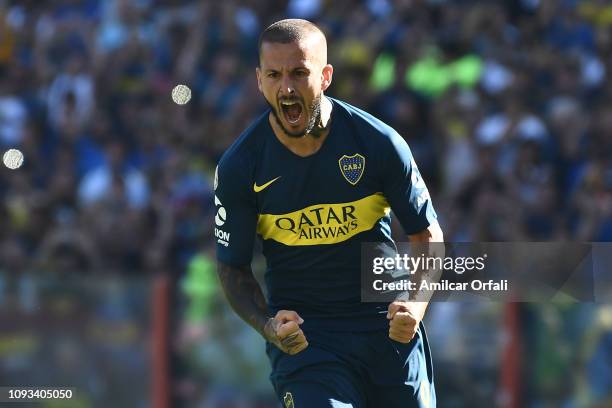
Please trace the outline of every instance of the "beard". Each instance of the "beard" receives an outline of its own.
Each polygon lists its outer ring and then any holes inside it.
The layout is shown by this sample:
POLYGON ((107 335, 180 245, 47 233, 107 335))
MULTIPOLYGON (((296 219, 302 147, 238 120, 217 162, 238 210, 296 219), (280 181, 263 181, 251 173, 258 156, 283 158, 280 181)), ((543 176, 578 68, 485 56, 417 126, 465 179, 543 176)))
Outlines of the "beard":
MULTIPOLYGON (((306 112, 305 112, 308 116, 308 121, 304 130, 297 132, 287 129, 283 124, 278 111, 276 107, 274 106, 266 99, 266 101, 270 107, 276 122, 286 135, 292 138, 300 138, 309 134, 316 138, 320 137, 324 130, 327 130, 321 126, 322 121, 321 118, 321 106, 322 94, 315 97, 309 106, 305 106, 306 112)), ((290 98, 284 98, 284 100, 290 99, 290 98)), ((296 98, 291 98, 293 101, 296 98)))

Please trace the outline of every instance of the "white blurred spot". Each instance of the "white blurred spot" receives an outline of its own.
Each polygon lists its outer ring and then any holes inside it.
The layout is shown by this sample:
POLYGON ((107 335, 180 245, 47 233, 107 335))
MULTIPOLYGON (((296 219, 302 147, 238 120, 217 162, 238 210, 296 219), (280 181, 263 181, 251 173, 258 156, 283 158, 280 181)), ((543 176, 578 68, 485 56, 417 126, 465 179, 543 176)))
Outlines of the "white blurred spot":
POLYGON ((10 149, 4 153, 3 158, 3 162, 6 167, 13 170, 19 168, 23 164, 24 158, 23 154, 20 150, 14 149, 10 149))
POLYGON ((181 84, 174 86, 171 96, 173 100, 176 104, 183 105, 189 102, 191 98, 191 90, 188 86, 181 84))

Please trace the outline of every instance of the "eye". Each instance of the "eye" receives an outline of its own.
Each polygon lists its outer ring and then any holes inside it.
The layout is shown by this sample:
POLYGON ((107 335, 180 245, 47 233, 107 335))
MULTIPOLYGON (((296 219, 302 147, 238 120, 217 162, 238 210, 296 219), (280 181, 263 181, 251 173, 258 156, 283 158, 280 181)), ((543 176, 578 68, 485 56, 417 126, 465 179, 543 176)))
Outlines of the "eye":
POLYGON ((267 75, 268 78, 277 78, 279 77, 279 73, 277 72, 269 72, 267 75))
POLYGON ((306 77, 308 75, 307 71, 303 70, 297 70, 295 73, 296 76, 299 77, 306 77))

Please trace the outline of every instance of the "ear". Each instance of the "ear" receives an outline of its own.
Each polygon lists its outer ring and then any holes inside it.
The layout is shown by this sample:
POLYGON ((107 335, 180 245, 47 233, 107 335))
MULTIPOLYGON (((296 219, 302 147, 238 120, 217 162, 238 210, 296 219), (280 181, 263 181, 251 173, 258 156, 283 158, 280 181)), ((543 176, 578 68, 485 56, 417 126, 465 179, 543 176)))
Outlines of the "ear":
POLYGON ((328 89, 331 84, 332 80, 333 72, 333 67, 331 64, 327 64, 323 67, 322 74, 322 83, 321 87, 322 91, 324 91, 328 89))
POLYGON ((259 67, 256 67, 256 73, 258 88, 261 93, 263 93, 262 86, 262 84, 261 71, 259 67))

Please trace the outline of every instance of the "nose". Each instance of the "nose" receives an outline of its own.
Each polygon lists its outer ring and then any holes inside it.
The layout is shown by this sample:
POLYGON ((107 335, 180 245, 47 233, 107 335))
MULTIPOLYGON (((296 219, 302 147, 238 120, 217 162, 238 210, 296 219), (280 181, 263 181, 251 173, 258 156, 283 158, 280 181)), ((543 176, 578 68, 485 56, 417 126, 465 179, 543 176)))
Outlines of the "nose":
POLYGON ((290 80, 289 76, 284 76, 282 81, 281 84, 281 92, 280 92, 282 96, 291 96, 295 94, 295 89, 291 79, 290 80))

